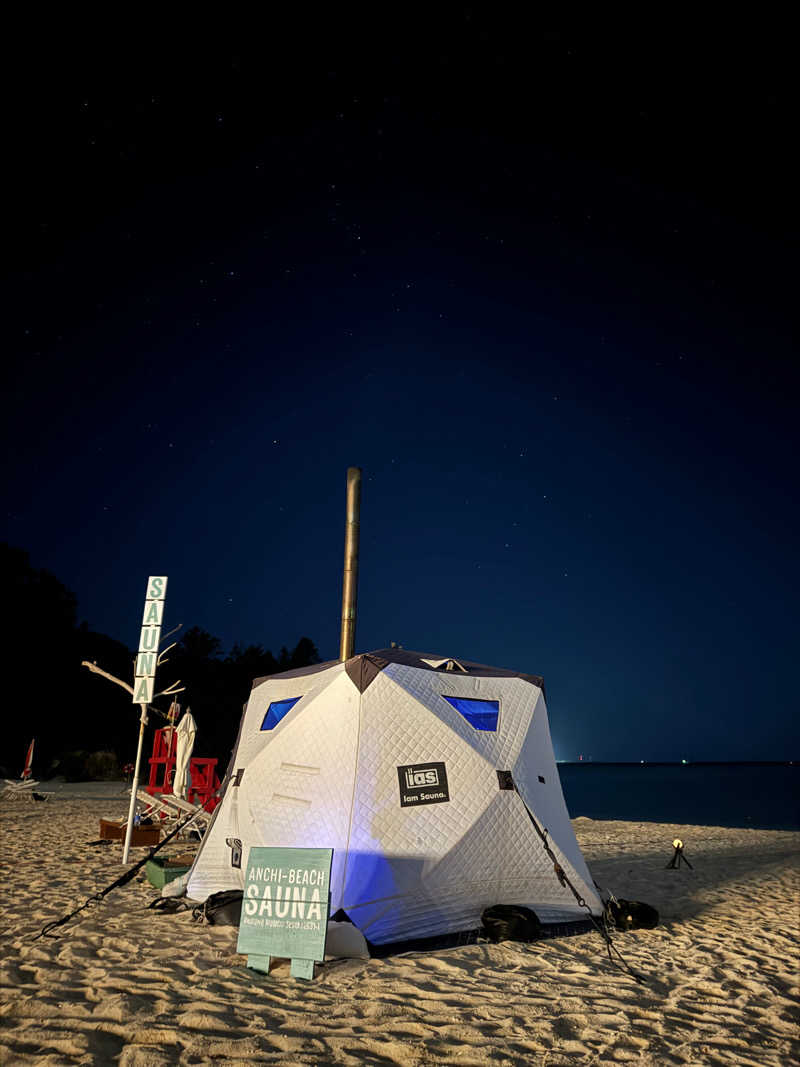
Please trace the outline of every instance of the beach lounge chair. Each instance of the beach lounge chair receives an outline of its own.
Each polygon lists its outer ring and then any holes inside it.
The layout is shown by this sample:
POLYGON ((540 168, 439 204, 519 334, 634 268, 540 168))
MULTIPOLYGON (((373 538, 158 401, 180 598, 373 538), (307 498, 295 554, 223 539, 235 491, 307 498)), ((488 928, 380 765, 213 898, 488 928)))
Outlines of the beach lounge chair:
POLYGON ((138 813, 144 818, 154 818, 157 816, 166 819, 173 817, 173 813, 164 801, 163 796, 159 794, 152 795, 148 793, 143 789, 137 789, 137 798, 140 803, 144 804, 144 809, 138 813))
POLYGON ((24 779, 16 780, 4 779, 0 795, 0 800, 33 799, 33 794, 39 784, 38 782, 32 779, 24 779))
POLYGON ((203 834, 210 823, 211 815, 200 807, 172 794, 150 794, 141 788, 137 792, 137 799, 146 806, 143 814, 153 817, 157 815, 163 819, 177 823, 192 814, 197 815, 192 826, 203 834))
MULTIPOLYGON (((0 790, 0 799, 10 800, 19 799, 34 799, 33 795, 39 783, 32 777, 32 767, 35 739, 30 742, 27 752, 24 767, 19 780, 3 779, 3 786, 0 790)), ((38 795, 35 799, 42 799, 42 795, 38 795)))

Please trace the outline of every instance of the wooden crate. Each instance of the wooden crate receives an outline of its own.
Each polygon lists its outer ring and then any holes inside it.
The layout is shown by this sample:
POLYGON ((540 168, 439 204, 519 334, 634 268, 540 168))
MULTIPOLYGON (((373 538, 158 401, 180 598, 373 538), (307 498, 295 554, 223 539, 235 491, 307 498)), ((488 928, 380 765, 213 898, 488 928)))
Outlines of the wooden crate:
MULTIPOLYGON (((134 826, 132 829, 131 846, 151 847, 158 844, 160 839, 160 828, 156 826, 134 826)), ((100 819, 100 835, 101 839, 119 840, 124 841, 126 834, 127 821, 119 822, 111 820, 100 819)))

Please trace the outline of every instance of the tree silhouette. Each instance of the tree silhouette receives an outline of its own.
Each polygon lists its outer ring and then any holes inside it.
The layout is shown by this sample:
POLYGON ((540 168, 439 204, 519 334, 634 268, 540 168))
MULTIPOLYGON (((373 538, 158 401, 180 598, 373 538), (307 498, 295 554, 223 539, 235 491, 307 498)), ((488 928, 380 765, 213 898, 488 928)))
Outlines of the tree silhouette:
MULTIPOLYGON (((118 687, 105 684, 85 672, 80 672, 78 681, 79 721, 72 738, 74 748, 91 752, 101 750, 113 752, 122 763, 132 760, 135 752, 139 706, 132 703, 131 697, 118 687)), ((86 661, 100 665, 116 677, 132 681, 134 655, 125 645, 104 634, 91 631, 83 621, 76 631, 75 655, 78 663, 86 661)))
POLYGON ((20 773, 27 744, 36 735, 36 773, 40 773, 69 735, 71 717, 75 714, 79 672, 74 653, 75 647, 76 597, 49 571, 32 567, 27 552, 3 543, 0 547, 0 572, 6 599, 5 611, 12 624, 6 633, 4 653, 9 668, 4 681, 4 704, 7 710, 4 720, 1 762, 6 773, 15 777, 20 773))
POLYGON ((320 662, 320 656, 316 647, 310 638, 306 637, 302 637, 295 648, 289 656, 289 669, 296 669, 315 664, 320 662))
POLYGON ((217 756, 223 770, 235 743, 243 708, 249 696, 253 681, 283 670, 300 668, 320 661, 318 650, 310 638, 303 637, 291 652, 283 647, 277 660, 270 651, 259 645, 234 645, 229 654, 222 659, 221 640, 196 627, 186 632, 170 655, 171 665, 186 687, 185 702, 192 710, 198 729, 195 751, 199 754, 217 756))
MULTIPOLYGON (((135 653, 109 636, 92 631, 86 622, 77 624, 77 597, 50 572, 32 567, 27 551, 0 543, 0 572, 13 625, 5 643, 6 660, 12 667, 5 678, 5 705, 12 713, 5 718, 0 757, 0 770, 5 776, 18 777, 31 736, 36 736, 35 773, 45 776, 51 773, 85 773, 85 754, 104 750, 114 753, 121 764, 134 759, 139 709, 123 689, 95 677, 79 667, 83 660, 96 665, 117 678, 132 682, 135 653)), ((197 626, 186 631, 168 655, 169 678, 179 678, 187 690, 178 697, 184 709, 190 705, 198 725, 196 754, 217 757, 223 771, 236 739, 243 708, 255 679, 319 662, 319 653, 310 638, 302 637, 292 651, 283 646, 278 658, 258 644, 236 645, 224 656, 221 640, 197 626)))

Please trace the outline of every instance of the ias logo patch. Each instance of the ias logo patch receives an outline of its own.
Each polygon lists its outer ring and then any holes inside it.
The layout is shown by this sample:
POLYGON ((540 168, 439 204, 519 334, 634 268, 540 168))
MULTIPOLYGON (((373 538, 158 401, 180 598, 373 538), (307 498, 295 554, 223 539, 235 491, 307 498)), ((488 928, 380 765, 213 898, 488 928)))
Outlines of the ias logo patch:
POLYGON ((445 802, 450 800, 445 763, 441 762, 431 762, 397 767, 400 793, 400 803, 402 807, 445 802))

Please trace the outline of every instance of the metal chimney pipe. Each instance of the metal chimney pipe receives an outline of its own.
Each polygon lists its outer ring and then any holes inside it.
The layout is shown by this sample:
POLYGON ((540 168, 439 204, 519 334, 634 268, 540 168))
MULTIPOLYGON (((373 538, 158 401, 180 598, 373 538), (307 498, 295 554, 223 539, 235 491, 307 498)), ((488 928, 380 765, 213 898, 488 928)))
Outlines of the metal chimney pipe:
POLYGON ((357 606, 357 585, 360 521, 361 469, 357 467, 348 467, 347 474, 346 514, 342 612, 340 646, 340 660, 344 661, 352 657, 354 652, 357 606))

